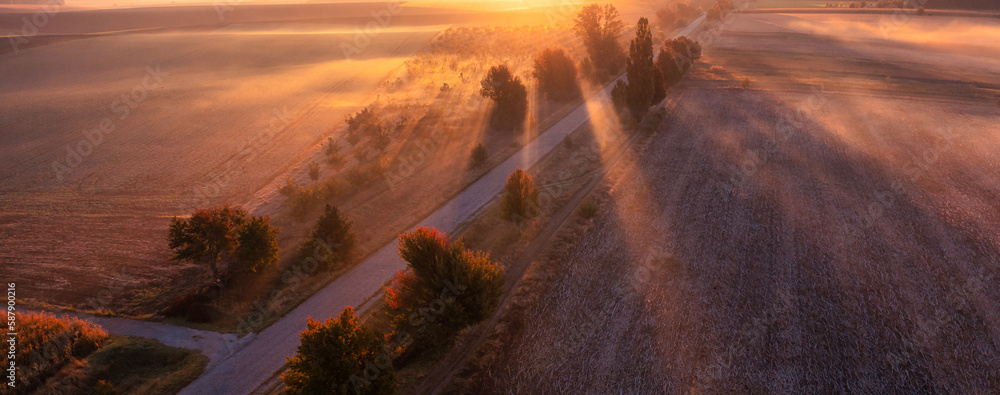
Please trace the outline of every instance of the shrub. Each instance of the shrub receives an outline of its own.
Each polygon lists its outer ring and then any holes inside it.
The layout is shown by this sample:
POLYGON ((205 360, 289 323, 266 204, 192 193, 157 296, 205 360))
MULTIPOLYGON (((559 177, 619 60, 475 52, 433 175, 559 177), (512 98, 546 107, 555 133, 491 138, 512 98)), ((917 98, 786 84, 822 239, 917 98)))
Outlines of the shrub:
POLYGON ((169 247, 175 251, 174 260, 186 260, 194 262, 207 263, 216 284, 221 286, 228 282, 231 275, 239 271, 253 271, 277 261, 277 246, 275 240, 279 229, 270 227, 269 217, 251 217, 247 220, 247 211, 227 205, 221 208, 196 211, 188 220, 174 217, 169 228, 168 235, 169 247))
POLYGON ((740 84, 740 88, 745 90, 750 88, 751 82, 750 78, 749 77, 745 77, 741 79, 740 84))
POLYGON ((488 253, 467 250, 460 239, 453 242, 444 233, 432 228, 419 227, 414 230, 400 235, 398 246, 400 257, 409 263, 406 269, 399 272, 393 282, 385 291, 386 310, 391 319, 397 338, 412 337, 416 349, 436 344, 462 329, 485 319, 497 308, 505 281, 505 275, 501 266, 491 260, 488 253))
POLYGON ((515 77, 506 65, 498 65, 491 68, 481 83, 481 95, 492 100, 496 104, 491 119, 492 126, 503 129, 514 129, 523 122, 527 114, 527 91, 519 77, 515 77))
POLYGON ((318 163, 314 162, 310 162, 308 165, 308 173, 311 179, 314 181, 318 180, 319 176, 320 168, 318 163))
POLYGON ((332 138, 328 138, 327 143, 325 150, 326 161, 328 165, 336 167, 344 163, 344 159, 340 152, 340 148, 338 143, 334 140, 332 138))
POLYGON ((117 395, 118 393, 113 384, 105 380, 99 380, 95 385, 93 389, 95 395, 117 395))
POLYGON ((919 6, 917 9, 916 14, 921 16, 925 14, 925 10, 924 6, 919 6))
POLYGON ((505 185, 505 194, 501 202, 502 214, 505 218, 515 222, 519 222, 532 217, 536 215, 539 207, 538 198, 539 194, 530 175, 529 175, 521 169, 517 169, 509 175, 508 179, 505 185))
POLYGON ((561 100, 566 100, 578 97, 581 93, 576 80, 577 76, 576 66, 562 48, 547 48, 535 58, 532 75, 538 82, 539 90, 552 99, 561 100))
POLYGON ((280 229, 270 225, 270 216, 253 216, 244 222, 237 233, 237 240, 238 246, 235 251, 235 257, 242 265, 242 270, 254 272, 278 261, 278 247, 276 239, 280 229))
POLYGON ((716 0, 716 4, 712 8, 706 12, 706 19, 710 21, 721 21, 722 17, 730 11, 735 10, 735 5, 732 0, 716 0))
POLYGON ((488 153, 487 149, 484 144, 481 142, 475 146, 471 152, 470 156, 471 162, 474 167, 479 167, 485 164, 488 159, 488 153))
POLYGON ((391 138, 389 137, 389 133, 387 129, 384 125, 379 124, 372 127, 370 131, 371 137, 369 142, 376 150, 380 152, 385 150, 391 142, 391 138))
POLYGON ((290 177, 288 177, 283 185, 279 186, 278 190, 280 194, 290 198, 299 188, 296 183, 294 179, 290 177))
POLYGON ((611 94, 612 102, 616 110, 619 114, 623 111, 626 106, 627 94, 627 85, 624 81, 620 80, 612 87, 611 94))
POLYGON ((191 322, 212 322, 211 308, 207 305, 211 298, 208 288, 202 288, 190 293, 179 296, 171 300, 167 307, 159 312, 166 317, 181 317, 191 322))
POLYGON ((599 209, 597 205, 590 200, 585 200, 579 207, 578 211, 581 216, 586 219, 590 219, 596 216, 599 209))
POLYGON ((347 178, 351 185, 356 186, 361 186, 365 184, 369 179, 367 172, 365 168, 362 164, 357 164, 348 170, 347 178))
POLYGON ((352 229, 352 223, 335 206, 327 205, 324 213, 317 222, 308 238, 299 249, 299 259, 304 260, 314 257, 318 258, 318 262, 321 268, 325 270, 336 269, 344 266, 350 259, 356 247, 356 236, 352 229))
POLYGON ((700 44, 682 36, 675 39, 667 40, 663 43, 661 50, 656 60, 656 65, 662 75, 664 84, 666 88, 676 85, 701 55, 701 48, 700 44))
MULTIPOLYGON (((18 342, 14 356, 17 365, 18 391, 27 394, 68 363, 87 356, 99 348, 108 338, 108 334, 98 326, 89 322, 75 318, 59 318, 47 313, 22 312, 18 316, 18 342)), ((7 352, 4 352, 4 366, 8 366, 7 352)))
POLYGON ((391 394, 395 392, 396 383, 391 361, 383 361, 391 358, 382 351, 385 345, 382 335, 372 330, 360 326, 352 308, 347 306, 337 318, 329 318, 323 324, 308 317, 307 329, 300 333, 301 341, 297 354, 288 360, 288 370, 281 375, 289 394, 311 394, 330 393, 346 395, 351 394, 391 394), (371 379, 373 370, 375 377, 371 379))

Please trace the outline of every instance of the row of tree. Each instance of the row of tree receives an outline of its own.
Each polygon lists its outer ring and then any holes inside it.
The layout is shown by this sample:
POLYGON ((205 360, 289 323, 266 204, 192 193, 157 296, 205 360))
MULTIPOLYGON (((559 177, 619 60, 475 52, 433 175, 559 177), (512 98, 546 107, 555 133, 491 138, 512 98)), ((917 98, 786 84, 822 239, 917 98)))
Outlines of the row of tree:
POLYGON ((412 355, 425 349, 441 345, 461 330, 490 316, 499 303, 506 279, 503 268, 491 259, 488 253, 467 250, 461 240, 452 240, 444 233, 432 228, 420 227, 400 235, 397 247, 401 258, 407 262, 407 268, 399 272, 390 285, 384 288, 384 313, 390 317, 393 332, 385 335, 359 324, 355 311, 348 306, 337 317, 321 322, 309 319, 296 355, 288 360, 288 369, 282 376, 289 394, 335 393, 340 394, 390 394, 396 391, 394 360, 405 354, 412 355))
POLYGON ((649 107, 666 97, 666 90, 679 82, 684 75, 701 55, 701 45, 683 36, 673 39, 665 40, 660 49, 659 54, 654 57, 653 52, 652 36, 647 19, 643 17, 637 22, 635 38, 630 42, 629 55, 626 61, 627 82, 619 80, 611 91, 613 103, 619 112, 627 109, 634 119, 641 120, 646 114, 649 107))

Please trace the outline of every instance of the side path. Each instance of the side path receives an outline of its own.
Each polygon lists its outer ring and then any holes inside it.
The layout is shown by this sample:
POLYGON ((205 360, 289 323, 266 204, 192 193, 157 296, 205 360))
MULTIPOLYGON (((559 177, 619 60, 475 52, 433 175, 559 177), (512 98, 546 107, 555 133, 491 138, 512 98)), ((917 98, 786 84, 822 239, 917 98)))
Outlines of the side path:
POLYGON ((231 351, 242 347, 253 339, 254 333, 239 339, 236 334, 224 334, 212 331, 201 330, 161 323, 144 321, 122 318, 95 316, 89 314, 73 312, 51 312, 58 317, 74 317, 100 325, 108 333, 133 336, 154 339, 168 346, 191 349, 200 351, 211 360, 205 370, 211 369, 229 355, 231 351))

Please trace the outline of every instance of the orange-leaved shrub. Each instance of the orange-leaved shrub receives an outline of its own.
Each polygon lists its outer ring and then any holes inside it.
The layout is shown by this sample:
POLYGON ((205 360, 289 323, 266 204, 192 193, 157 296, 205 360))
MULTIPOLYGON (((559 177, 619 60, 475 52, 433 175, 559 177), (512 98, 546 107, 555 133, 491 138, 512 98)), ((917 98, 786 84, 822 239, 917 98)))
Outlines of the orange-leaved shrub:
POLYGON ((400 235, 398 244, 399 254, 408 264, 407 268, 398 272, 392 284, 385 289, 386 312, 390 316, 397 343, 403 346, 414 344, 413 350, 435 345, 467 326, 478 323, 491 315, 498 305, 506 278, 503 268, 491 259, 487 252, 466 250, 461 239, 453 241, 444 233, 433 228, 420 227, 400 235))
MULTIPOLYGON (((19 313, 17 317, 17 333, 14 362, 17 368, 17 385, 14 389, 14 393, 28 393, 65 365, 77 359, 82 359, 96 350, 107 340, 108 334, 97 325, 80 319, 70 317, 59 318, 47 313, 19 313)), ((5 368, 11 365, 5 351, 3 361, 5 368)))

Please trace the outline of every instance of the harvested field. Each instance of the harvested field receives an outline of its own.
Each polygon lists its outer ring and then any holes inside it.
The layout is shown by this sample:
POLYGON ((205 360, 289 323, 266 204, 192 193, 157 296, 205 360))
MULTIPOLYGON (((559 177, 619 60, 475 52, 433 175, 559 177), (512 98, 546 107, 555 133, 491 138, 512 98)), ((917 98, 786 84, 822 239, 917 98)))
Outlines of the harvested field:
MULTIPOLYGON (((401 17, 439 13, 443 20, 474 12, 408 7, 345 59, 343 44, 358 44, 353 19, 360 5, 352 4, 341 23, 262 21, 183 29, 185 12, 165 13, 167 28, 124 34, 85 35, 4 54, 2 68, 19 77, 0 81, 10 105, 0 110, 0 121, 5 129, 0 194, 0 260, 13 263, 11 272, 25 283, 23 301, 141 316, 155 313, 174 297, 199 287, 206 271, 193 264, 170 262, 165 233, 171 217, 227 203, 242 205, 256 214, 273 216, 273 224, 280 226, 281 263, 240 279, 212 304, 221 317, 211 329, 229 331, 257 304, 266 304, 272 289, 286 288, 281 274, 293 264, 298 247, 317 214, 315 209, 296 219, 289 212, 289 199, 276 191, 288 176, 306 187, 334 179, 350 187, 327 203, 337 204, 358 225, 361 255, 372 251, 417 221, 546 128, 574 104, 549 102, 531 89, 533 107, 526 128, 518 136, 484 127, 490 105, 478 94, 479 81, 492 64, 507 63, 527 82, 534 54, 551 44, 583 52, 566 26, 521 28, 508 26, 447 27, 434 24, 409 25, 404 21, 439 20, 401 17), (389 146, 374 150, 368 137, 353 144, 344 138, 343 117, 368 105, 393 129, 389 146), (468 152, 479 141, 488 146, 490 157, 485 166, 470 168, 468 152), (328 136, 339 144, 343 164, 329 164, 325 149, 328 136), (381 174, 366 173, 359 182, 351 172, 376 162, 385 166, 381 174), (98 144, 87 139, 106 117, 111 121, 98 144), (310 162, 321 164, 320 180, 310 180, 305 169, 310 162), (130 105, 120 97, 135 92, 144 98, 130 105), (162 81, 150 79, 146 65, 162 74, 162 81), (74 73, 57 73, 72 58, 74 73), (87 147, 90 153, 66 154, 87 147)), ((273 319, 337 275, 328 272, 292 289, 297 296, 268 316, 273 319)), ((56 30, 90 26, 79 22, 95 16, 84 14, 62 19, 56 30)), ((522 13, 539 22, 543 11, 531 10, 522 13)), ((463 21, 468 24, 493 13, 480 11, 481 15, 463 21)), ((240 17, 262 17, 251 12, 240 17)))
POLYGON ((991 393, 1000 390, 1000 292, 995 285, 1000 271, 1000 103, 996 102, 996 42, 978 41, 975 49, 949 45, 948 27, 974 26, 984 35, 997 31, 993 21, 942 18, 905 25, 904 29, 938 29, 934 42, 916 43, 908 35, 882 40, 839 33, 870 27, 869 16, 743 14, 709 45, 692 76, 671 94, 671 117, 643 148, 611 172, 608 199, 593 228, 556 262, 558 273, 531 308, 509 313, 500 353, 472 369, 473 382, 496 393, 676 393, 685 392, 734 393, 991 393))
POLYGON ((387 75, 431 40, 439 26, 388 27, 350 59, 346 59, 339 44, 354 41, 353 25, 231 25, 220 29, 113 35, 59 42, 0 55, 0 74, 17 78, 0 78, 0 129, 2 133, 0 177, 0 261, 4 261, 4 272, 23 281, 25 299, 99 310, 107 306, 83 306, 82 294, 93 296, 103 289, 129 290, 177 276, 187 265, 169 263, 165 237, 170 216, 188 214, 196 207, 245 202, 344 119, 344 115, 361 107, 387 75))

